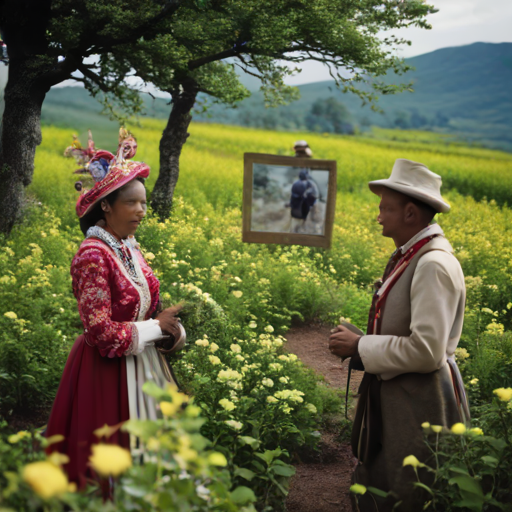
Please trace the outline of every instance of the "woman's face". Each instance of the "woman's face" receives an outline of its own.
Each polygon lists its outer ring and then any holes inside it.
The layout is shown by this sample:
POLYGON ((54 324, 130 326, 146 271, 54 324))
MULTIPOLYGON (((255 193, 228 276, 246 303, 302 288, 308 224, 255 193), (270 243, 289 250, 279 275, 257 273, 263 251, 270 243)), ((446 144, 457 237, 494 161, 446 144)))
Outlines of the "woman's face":
POLYGON ((106 230, 110 232, 119 238, 123 239, 135 233, 138 226, 146 214, 146 191, 144 186, 139 180, 133 180, 121 188, 113 204, 109 204, 106 200, 102 201, 102 207, 105 212, 106 230))

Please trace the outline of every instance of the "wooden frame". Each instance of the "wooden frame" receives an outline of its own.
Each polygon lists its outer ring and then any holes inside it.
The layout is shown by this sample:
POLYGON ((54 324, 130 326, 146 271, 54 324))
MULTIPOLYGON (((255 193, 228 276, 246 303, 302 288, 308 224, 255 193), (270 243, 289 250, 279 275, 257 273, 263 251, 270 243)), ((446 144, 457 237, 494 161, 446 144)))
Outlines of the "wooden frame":
MULTIPOLYGON (((244 153, 243 226, 242 242, 272 244, 287 244, 313 246, 329 248, 331 243, 337 191, 336 184, 337 174, 336 161, 293 157, 254 153, 244 153), (302 205, 304 200, 291 195, 292 187, 301 187, 306 178, 309 185, 313 181, 318 200, 308 199, 309 202, 314 201, 312 206, 305 205, 301 211, 307 210, 306 218, 295 219, 292 212, 298 213, 297 201, 302 205), (302 179, 298 179, 301 172, 302 179), (286 198, 290 199, 287 205, 286 198)), ((311 198, 315 197, 314 189, 309 189, 311 198)))

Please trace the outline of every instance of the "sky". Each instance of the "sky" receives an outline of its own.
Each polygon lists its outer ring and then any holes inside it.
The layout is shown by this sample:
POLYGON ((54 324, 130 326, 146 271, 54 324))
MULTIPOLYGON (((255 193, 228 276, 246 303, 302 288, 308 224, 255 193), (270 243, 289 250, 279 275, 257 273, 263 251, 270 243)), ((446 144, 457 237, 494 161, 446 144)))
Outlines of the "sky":
MULTIPOLYGON (((410 46, 404 46, 398 55, 405 58, 424 54, 441 48, 466 45, 476 42, 488 42, 493 43, 512 42, 512 0, 427 0, 427 3, 436 7, 438 12, 427 17, 428 21, 432 26, 431 30, 419 29, 415 27, 392 32, 413 42, 410 46)), ((332 80, 327 70, 322 64, 315 62, 307 62, 302 65, 303 72, 287 80, 287 84, 294 85, 320 81, 332 80)))
MULTIPOLYGON (((431 30, 420 29, 414 27, 392 32, 411 41, 411 46, 404 46, 398 52, 398 56, 406 58, 428 53, 438 49, 446 47, 467 45, 476 42, 487 42, 491 43, 512 42, 512 0, 425 0, 437 8, 438 12, 427 17, 428 21, 432 26, 431 30)), ((285 80, 288 85, 299 85, 307 83, 332 80, 327 68, 320 63, 313 61, 301 63, 302 72, 285 80)), ((142 88, 155 95, 167 97, 168 94, 162 93, 150 85, 142 88)), ((78 85, 72 81, 65 81, 60 86, 78 85)))

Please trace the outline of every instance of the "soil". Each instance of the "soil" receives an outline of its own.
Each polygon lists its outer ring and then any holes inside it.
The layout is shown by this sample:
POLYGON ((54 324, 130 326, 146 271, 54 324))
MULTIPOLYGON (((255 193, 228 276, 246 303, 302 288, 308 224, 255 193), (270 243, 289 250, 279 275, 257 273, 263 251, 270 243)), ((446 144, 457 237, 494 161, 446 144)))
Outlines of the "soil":
MULTIPOLYGON (((286 501, 286 511, 291 512, 348 512, 352 510, 349 491, 352 473, 357 460, 353 457, 349 443, 340 441, 339 433, 325 426, 320 443, 320 451, 315 458, 303 457, 295 464, 296 474, 292 479, 289 494, 286 501)), ((340 358, 331 354, 327 348, 330 329, 325 326, 310 325, 291 328, 287 335, 286 349, 299 357, 303 363, 324 377, 327 385, 345 392, 349 359, 342 363, 340 358)), ((362 377, 362 372, 353 372, 350 383, 351 395, 355 395, 362 377)))

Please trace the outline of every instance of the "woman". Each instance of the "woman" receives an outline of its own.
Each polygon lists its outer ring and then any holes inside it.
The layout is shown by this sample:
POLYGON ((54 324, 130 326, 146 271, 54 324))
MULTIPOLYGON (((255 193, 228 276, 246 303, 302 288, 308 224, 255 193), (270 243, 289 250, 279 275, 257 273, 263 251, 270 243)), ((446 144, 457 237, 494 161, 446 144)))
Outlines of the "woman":
MULTIPOLYGON (((159 302, 159 283, 141 254, 133 235, 146 213, 146 194, 143 181, 149 174, 149 167, 144 163, 127 160, 135 155, 137 144, 130 134, 121 129, 117 157, 103 150, 96 151, 86 166, 97 183, 91 189, 81 195, 76 206, 81 228, 86 236, 72 262, 71 270, 73 288, 85 333, 77 338, 68 358, 48 423, 47 436, 63 434, 64 440, 51 446, 51 450, 67 454, 70 460, 65 468, 70 479, 83 487, 92 474, 88 464, 91 445, 99 442, 93 431, 105 425, 117 425, 129 419, 157 419, 156 403, 142 392, 143 383, 151 379, 161 386, 172 379, 168 364, 154 346, 174 338, 175 346, 184 344, 185 333, 177 317, 178 307, 170 308, 156 314, 159 302)), ((129 449, 130 441, 128 434, 118 431, 107 440, 129 449)))

